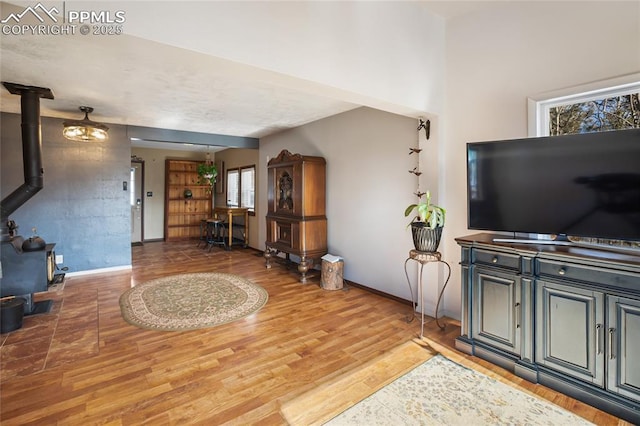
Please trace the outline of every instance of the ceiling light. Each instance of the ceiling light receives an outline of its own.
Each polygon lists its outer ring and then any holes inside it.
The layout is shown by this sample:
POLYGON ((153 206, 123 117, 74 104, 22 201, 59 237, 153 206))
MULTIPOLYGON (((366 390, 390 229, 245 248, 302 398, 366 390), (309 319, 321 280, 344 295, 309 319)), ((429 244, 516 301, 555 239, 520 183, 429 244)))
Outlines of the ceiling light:
POLYGON ((63 123, 64 128, 63 133, 66 139, 77 141, 103 141, 108 139, 108 127, 101 123, 94 122, 87 117, 89 113, 93 112, 93 108, 86 106, 80 106, 79 109, 86 114, 83 120, 68 120, 63 123))

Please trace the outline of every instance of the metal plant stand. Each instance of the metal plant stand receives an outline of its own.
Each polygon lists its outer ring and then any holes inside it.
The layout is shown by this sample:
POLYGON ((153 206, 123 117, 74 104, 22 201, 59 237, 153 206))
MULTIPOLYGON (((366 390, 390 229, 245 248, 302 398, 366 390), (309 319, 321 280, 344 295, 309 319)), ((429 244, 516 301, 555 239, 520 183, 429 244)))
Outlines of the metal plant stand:
POLYGON ((438 317, 438 309, 442 296, 451 276, 451 267, 446 261, 442 260, 440 252, 424 252, 416 250, 411 250, 408 257, 405 262, 404 267, 408 285, 410 290, 411 296, 413 315, 408 321, 411 322, 415 317, 415 311, 416 301, 414 298, 411 282, 407 269, 407 265, 410 260, 417 261, 420 265, 418 277, 418 285, 417 287, 421 310, 421 328, 420 337, 423 338, 424 326, 424 312, 423 269, 426 263, 442 263, 448 268, 448 274, 444 285, 440 291, 438 297, 435 312, 435 319, 436 323, 441 330, 445 330, 445 326, 440 324, 438 317))

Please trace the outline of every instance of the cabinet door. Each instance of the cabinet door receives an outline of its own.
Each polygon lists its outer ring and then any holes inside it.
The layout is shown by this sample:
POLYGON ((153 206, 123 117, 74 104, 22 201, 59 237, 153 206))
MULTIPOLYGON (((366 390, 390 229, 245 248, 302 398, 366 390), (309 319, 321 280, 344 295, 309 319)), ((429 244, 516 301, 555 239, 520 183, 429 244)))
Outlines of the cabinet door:
POLYGON ((640 368, 638 364, 640 357, 640 300, 619 297, 609 296, 608 301, 607 357, 608 369, 607 386, 609 390, 630 398, 640 401, 640 368))
POLYGON ((472 338, 505 351, 520 355, 521 349, 521 290, 520 277, 515 274, 507 273, 476 267, 473 272, 472 338))
POLYGON ((295 166, 288 165, 272 168, 274 185, 273 189, 274 195, 273 207, 272 211, 279 214, 294 215, 300 215, 301 208, 300 203, 302 188, 300 188, 300 180, 295 166))
POLYGON ((604 386, 604 294, 599 292, 552 282, 538 281, 536 289, 536 363, 540 364, 602 387, 604 386))

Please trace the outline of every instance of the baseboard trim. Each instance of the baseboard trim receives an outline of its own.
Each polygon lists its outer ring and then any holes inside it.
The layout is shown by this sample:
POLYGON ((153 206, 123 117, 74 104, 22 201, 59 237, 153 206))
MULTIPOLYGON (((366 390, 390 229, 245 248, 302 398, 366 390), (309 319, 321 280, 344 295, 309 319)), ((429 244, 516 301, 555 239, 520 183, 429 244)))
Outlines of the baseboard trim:
POLYGON ((345 285, 346 285, 362 289, 374 294, 393 300, 406 305, 411 306, 412 302, 397 296, 377 290, 367 286, 350 281, 345 279, 344 281, 345 285))
POLYGON ((66 272, 66 277, 82 276, 86 275, 90 275, 104 273, 124 271, 128 271, 132 270, 132 265, 125 265, 121 266, 105 268, 102 268, 90 270, 71 272, 66 272))

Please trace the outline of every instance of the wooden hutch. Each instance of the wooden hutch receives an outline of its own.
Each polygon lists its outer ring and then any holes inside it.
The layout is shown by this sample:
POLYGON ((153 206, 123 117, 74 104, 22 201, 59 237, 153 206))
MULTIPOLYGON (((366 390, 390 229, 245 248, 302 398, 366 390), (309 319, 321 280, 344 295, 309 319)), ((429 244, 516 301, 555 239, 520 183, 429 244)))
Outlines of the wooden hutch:
POLYGON ((323 157, 296 155, 284 149, 279 155, 268 162, 267 172, 268 176, 268 208, 266 218, 266 247, 264 255, 267 269, 271 267, 270 259, 280 252, 286 253, 287 260, 291 254, 300 257, 298 269, 301 275, 300 282, 307 283, 307 271, 318 263, 327 250, 326 187, 326 163, 323 157))

